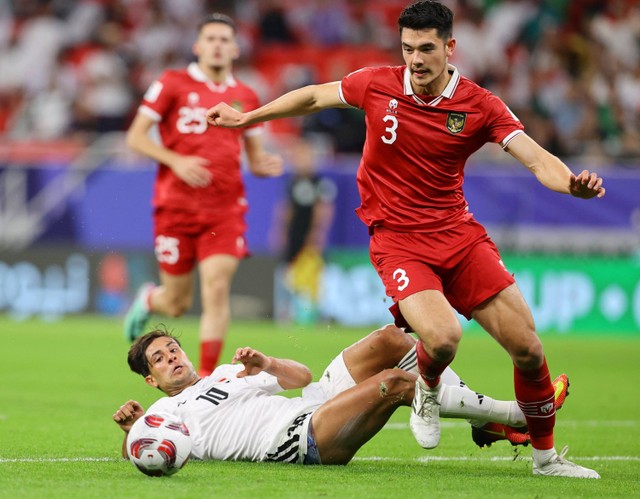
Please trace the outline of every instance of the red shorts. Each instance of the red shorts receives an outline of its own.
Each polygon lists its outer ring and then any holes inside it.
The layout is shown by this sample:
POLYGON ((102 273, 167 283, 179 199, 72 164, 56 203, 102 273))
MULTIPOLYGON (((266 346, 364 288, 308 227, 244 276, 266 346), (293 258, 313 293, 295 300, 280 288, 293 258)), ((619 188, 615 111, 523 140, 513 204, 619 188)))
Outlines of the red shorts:
POLYGON ((245 237, 246 223, 242 215, 232 215, 212 220, 201 220, 186 212, 180 212, 163 209, 157 209, 154 214, 155 253, 160 269, 170 274, 177 275, 188 273, 194 268, 195 264, 212 255, 225 254, 239 258, 243 258, 249 255, 245 237))
POLYGON ((474 308, 515 282, 513 277, 504 266, 498 251, 481 224, 472 219, 463 224, 443 231, 428 233, 408 233, 396 232, 383 227, 375 227, 370 242, 370 258, 386 289, 386 293, 395 301, 390 310, 395 316, 397 326, 407 326, 401 315, 397 302, 415 293, 426 290, 439 290, 459 313, 469 319, 474 308))

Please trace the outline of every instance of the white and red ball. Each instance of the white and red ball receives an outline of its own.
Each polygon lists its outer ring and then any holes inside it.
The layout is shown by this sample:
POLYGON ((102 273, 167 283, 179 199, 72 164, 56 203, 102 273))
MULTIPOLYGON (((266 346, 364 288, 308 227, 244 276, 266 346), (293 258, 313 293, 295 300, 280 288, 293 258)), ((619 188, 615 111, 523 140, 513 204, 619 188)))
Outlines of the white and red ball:
POLYGON ((170 414, 160 413, 146 414, 134 423, 127 437, 127 451, 130 461, 143 473, 150 476, 174 475, 185 465, 189 458, 192 446, 189 431, 182 421, 170 414))

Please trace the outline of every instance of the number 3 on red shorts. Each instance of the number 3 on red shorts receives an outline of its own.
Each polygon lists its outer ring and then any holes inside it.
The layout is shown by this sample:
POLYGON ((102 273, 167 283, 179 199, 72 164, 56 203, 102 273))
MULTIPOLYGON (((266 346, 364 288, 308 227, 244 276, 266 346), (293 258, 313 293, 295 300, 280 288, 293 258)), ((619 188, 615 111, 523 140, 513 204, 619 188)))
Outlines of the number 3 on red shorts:
POLYGON ((393 275, 393 279, 399 282, 398 291, 402 291, 408 286, 410 281, 406 274, 406 270, 399 268, 394 271, 393 275))

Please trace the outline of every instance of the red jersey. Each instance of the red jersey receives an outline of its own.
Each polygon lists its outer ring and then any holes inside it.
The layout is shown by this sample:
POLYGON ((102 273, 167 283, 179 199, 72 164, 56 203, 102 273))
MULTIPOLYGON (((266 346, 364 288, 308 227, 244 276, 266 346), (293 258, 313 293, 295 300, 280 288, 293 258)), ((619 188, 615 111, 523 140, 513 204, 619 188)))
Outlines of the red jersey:
POLYGON ((230 76, 224 84, 216 84, 209 80, 196 63, 192 63, 184 70, 166 70, 160 78, 151 85, 144 96, 139 111, 157 122, 161 141, 165 147, 183 155, 199 156, 209 160, 208 167, 213 174, 212 184, 204 188, 193 188, 177 177, 168 166, 160 164, 154 189, 153 206, 195 212, 207 217, 232 213, 243 213, 247 210, 244 186, 241 175, 241 138, 243 134, 260 133, 260 125, 243 129, 228 129, 220 127, 207 127, 206 111, 222 101, 243 112, 255 109, 259 105, 257 96, 250 88, 230 76))
POLYGON ((390 67, 365 68, 347 75, 340 84, 340 98, 344 103, 365 110, 367 134, 357 179, 362 204, 356 211, 361 220, 370 227, 383 226, 402 232, 418 231, 423 232, 439 231, 458 225, 471 217, 463 192, 464 168, 467 158, 487 142, 496 142, 505 147, 510 140, 524 130, 522 124, 499 98, 459 74, 456 68, 450 66, 451 79, 441 96, 422 97, 413 93, 406 66, 390 67))

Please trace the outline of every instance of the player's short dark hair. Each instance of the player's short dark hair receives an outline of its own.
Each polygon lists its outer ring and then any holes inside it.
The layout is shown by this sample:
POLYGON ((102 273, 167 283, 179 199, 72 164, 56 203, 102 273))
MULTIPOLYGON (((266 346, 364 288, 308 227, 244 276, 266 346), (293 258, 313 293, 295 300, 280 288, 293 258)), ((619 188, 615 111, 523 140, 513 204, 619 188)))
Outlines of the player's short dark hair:
POLYGON ((403 10, 398 19, 398 23, 400 34, 406 28, 417 31, 429 29, 435 29, 440 39, 448 40, 452 37, 453 23, 453 12, 446 6, 436 1, 430 0, 423 0, 414 3, 408 6, 403 10))
POLYGON ((144 377, 148 376, 150 372, 148 360, 146 355, 146 351, 149 346, 155 339, 165 337, 170 338, 176 342, 181 347, 179 340, 172 334, 165 329, 161 328, 157 328, 136 339, 136 340, 130 348, 128 352, 128 357, 127 359, 130 369, 134 372, 144 377))
POLYGON ((205 17, 198 25, 198 34, 205 25, 213 23, 219 23, 227 25, 231 27, 235 36, 237 32, 237 27, 235 21, 230 17, 224 14, 220 13, 212 13, 205 17))

